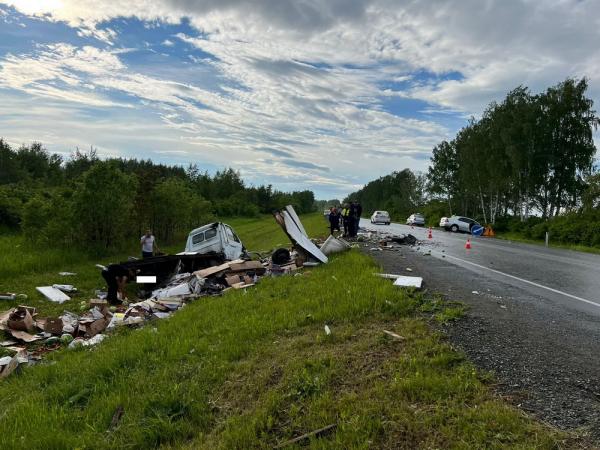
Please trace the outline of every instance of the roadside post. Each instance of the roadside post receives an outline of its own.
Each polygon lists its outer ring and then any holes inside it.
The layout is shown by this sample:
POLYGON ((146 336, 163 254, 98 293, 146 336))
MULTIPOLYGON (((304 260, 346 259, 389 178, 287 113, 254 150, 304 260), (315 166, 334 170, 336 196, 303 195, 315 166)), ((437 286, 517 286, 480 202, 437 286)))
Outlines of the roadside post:
POLYGON ((545 246, 548 247, 549 245, 549 233, 550 232, 546 231, 545 236, 545 246))

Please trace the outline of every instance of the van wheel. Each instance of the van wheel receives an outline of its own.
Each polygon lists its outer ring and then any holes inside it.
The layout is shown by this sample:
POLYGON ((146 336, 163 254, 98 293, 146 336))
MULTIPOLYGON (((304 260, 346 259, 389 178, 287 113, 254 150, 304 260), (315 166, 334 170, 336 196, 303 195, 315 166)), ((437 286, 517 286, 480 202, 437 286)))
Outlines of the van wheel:
POLYGON ((457 231, 458 233, 459 227, 456 225, 452 225, 451 227, 451 231, 456 233, 457 231))

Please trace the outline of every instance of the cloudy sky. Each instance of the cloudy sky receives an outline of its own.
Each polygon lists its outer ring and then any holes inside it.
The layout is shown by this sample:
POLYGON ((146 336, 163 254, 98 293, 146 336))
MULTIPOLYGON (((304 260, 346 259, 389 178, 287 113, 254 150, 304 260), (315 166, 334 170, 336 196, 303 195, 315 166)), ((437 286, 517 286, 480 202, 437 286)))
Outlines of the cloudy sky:
POLYGON ((441 140, 451 138, 471 114, 477 116, 490 101, 502 99, 506 92, 522 83, 537 92, 570 76, 590 78, 592 99, 600 101, 600 0, 437 0, 423 1, 363 0, 30 0, 0 1, 0 135, 13 145, 39 140, 52 151, 67 155, 77 147, 87 149, 91 144, 104 156, 142 157, 176 165, 194 162, 211 172, 227 166, 235 167, 252 184, 271 183, 281 190, 313 189, 321 199, 342 196, 372 179, 403 168, 426 170, 432 147, 441 140))

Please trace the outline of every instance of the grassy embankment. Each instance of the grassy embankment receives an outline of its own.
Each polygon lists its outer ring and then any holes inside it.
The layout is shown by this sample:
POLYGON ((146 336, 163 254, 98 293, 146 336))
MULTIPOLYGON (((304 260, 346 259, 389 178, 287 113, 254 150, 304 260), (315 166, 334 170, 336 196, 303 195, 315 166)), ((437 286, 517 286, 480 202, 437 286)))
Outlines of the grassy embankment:
MULTIPOLYGON (((430 303, 420 295, 395 288, 388 282, 372 275, 378 269, 369 257, 354 251, 335 258, 327 265, 305 271, 302 276, 265 279, 252 291, 233 291, 222 297, 199 299, 172 317, 137 330, 121 329, 96 348, 58 352, 48 357, 49 363, 27 370, 0 383, 0 448, 219 448, 269 448, 301 434, 335 423, 335 428, 310 442, 314 448, 556 448, 564 436, 534 421, 491 395, 483 377, 429 328, 421 312, 428 311, 440 318, 448 316, 439 304, 430 303), (111 419, 120 405, 125 413, 117 425, 111 429, 111 419), (400 341, 383 333, 384 328, 404 337, 400 341), (332 329, 329 336, 324 331, 325 323, 332 329)), ((240 221, 234 225, 251 250, 286 242, 268 218, 262 221, 240 221), (244 230, 264 235, 254 243, 244 230)), ((310 234, 322 232, 322 217, 314 216, 304 222, 310 234)), ((86 261, 59 270, 82 269, 86 261)), ((57 271, 57 266, 45 272, 48 276, 57 271)))

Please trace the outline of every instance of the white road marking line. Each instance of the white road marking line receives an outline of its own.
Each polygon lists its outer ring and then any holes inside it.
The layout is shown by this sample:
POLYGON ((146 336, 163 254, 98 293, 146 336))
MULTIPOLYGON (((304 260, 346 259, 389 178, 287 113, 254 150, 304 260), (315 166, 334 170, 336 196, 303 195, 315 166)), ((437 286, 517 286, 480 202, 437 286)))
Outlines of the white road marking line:
MULTIPOLYGON (((583 302, 600 308, 600 304, 565 292, 531 281, 509 274, 475 263, 466 260, 444 253, 445 257, 457 260, 470 265, 486 270, 511 278, 522 282, 528 284, 574 299, 583 302)), ((441 255, 443 254, 437 251, 431 251, 439 254, 441 255)))

